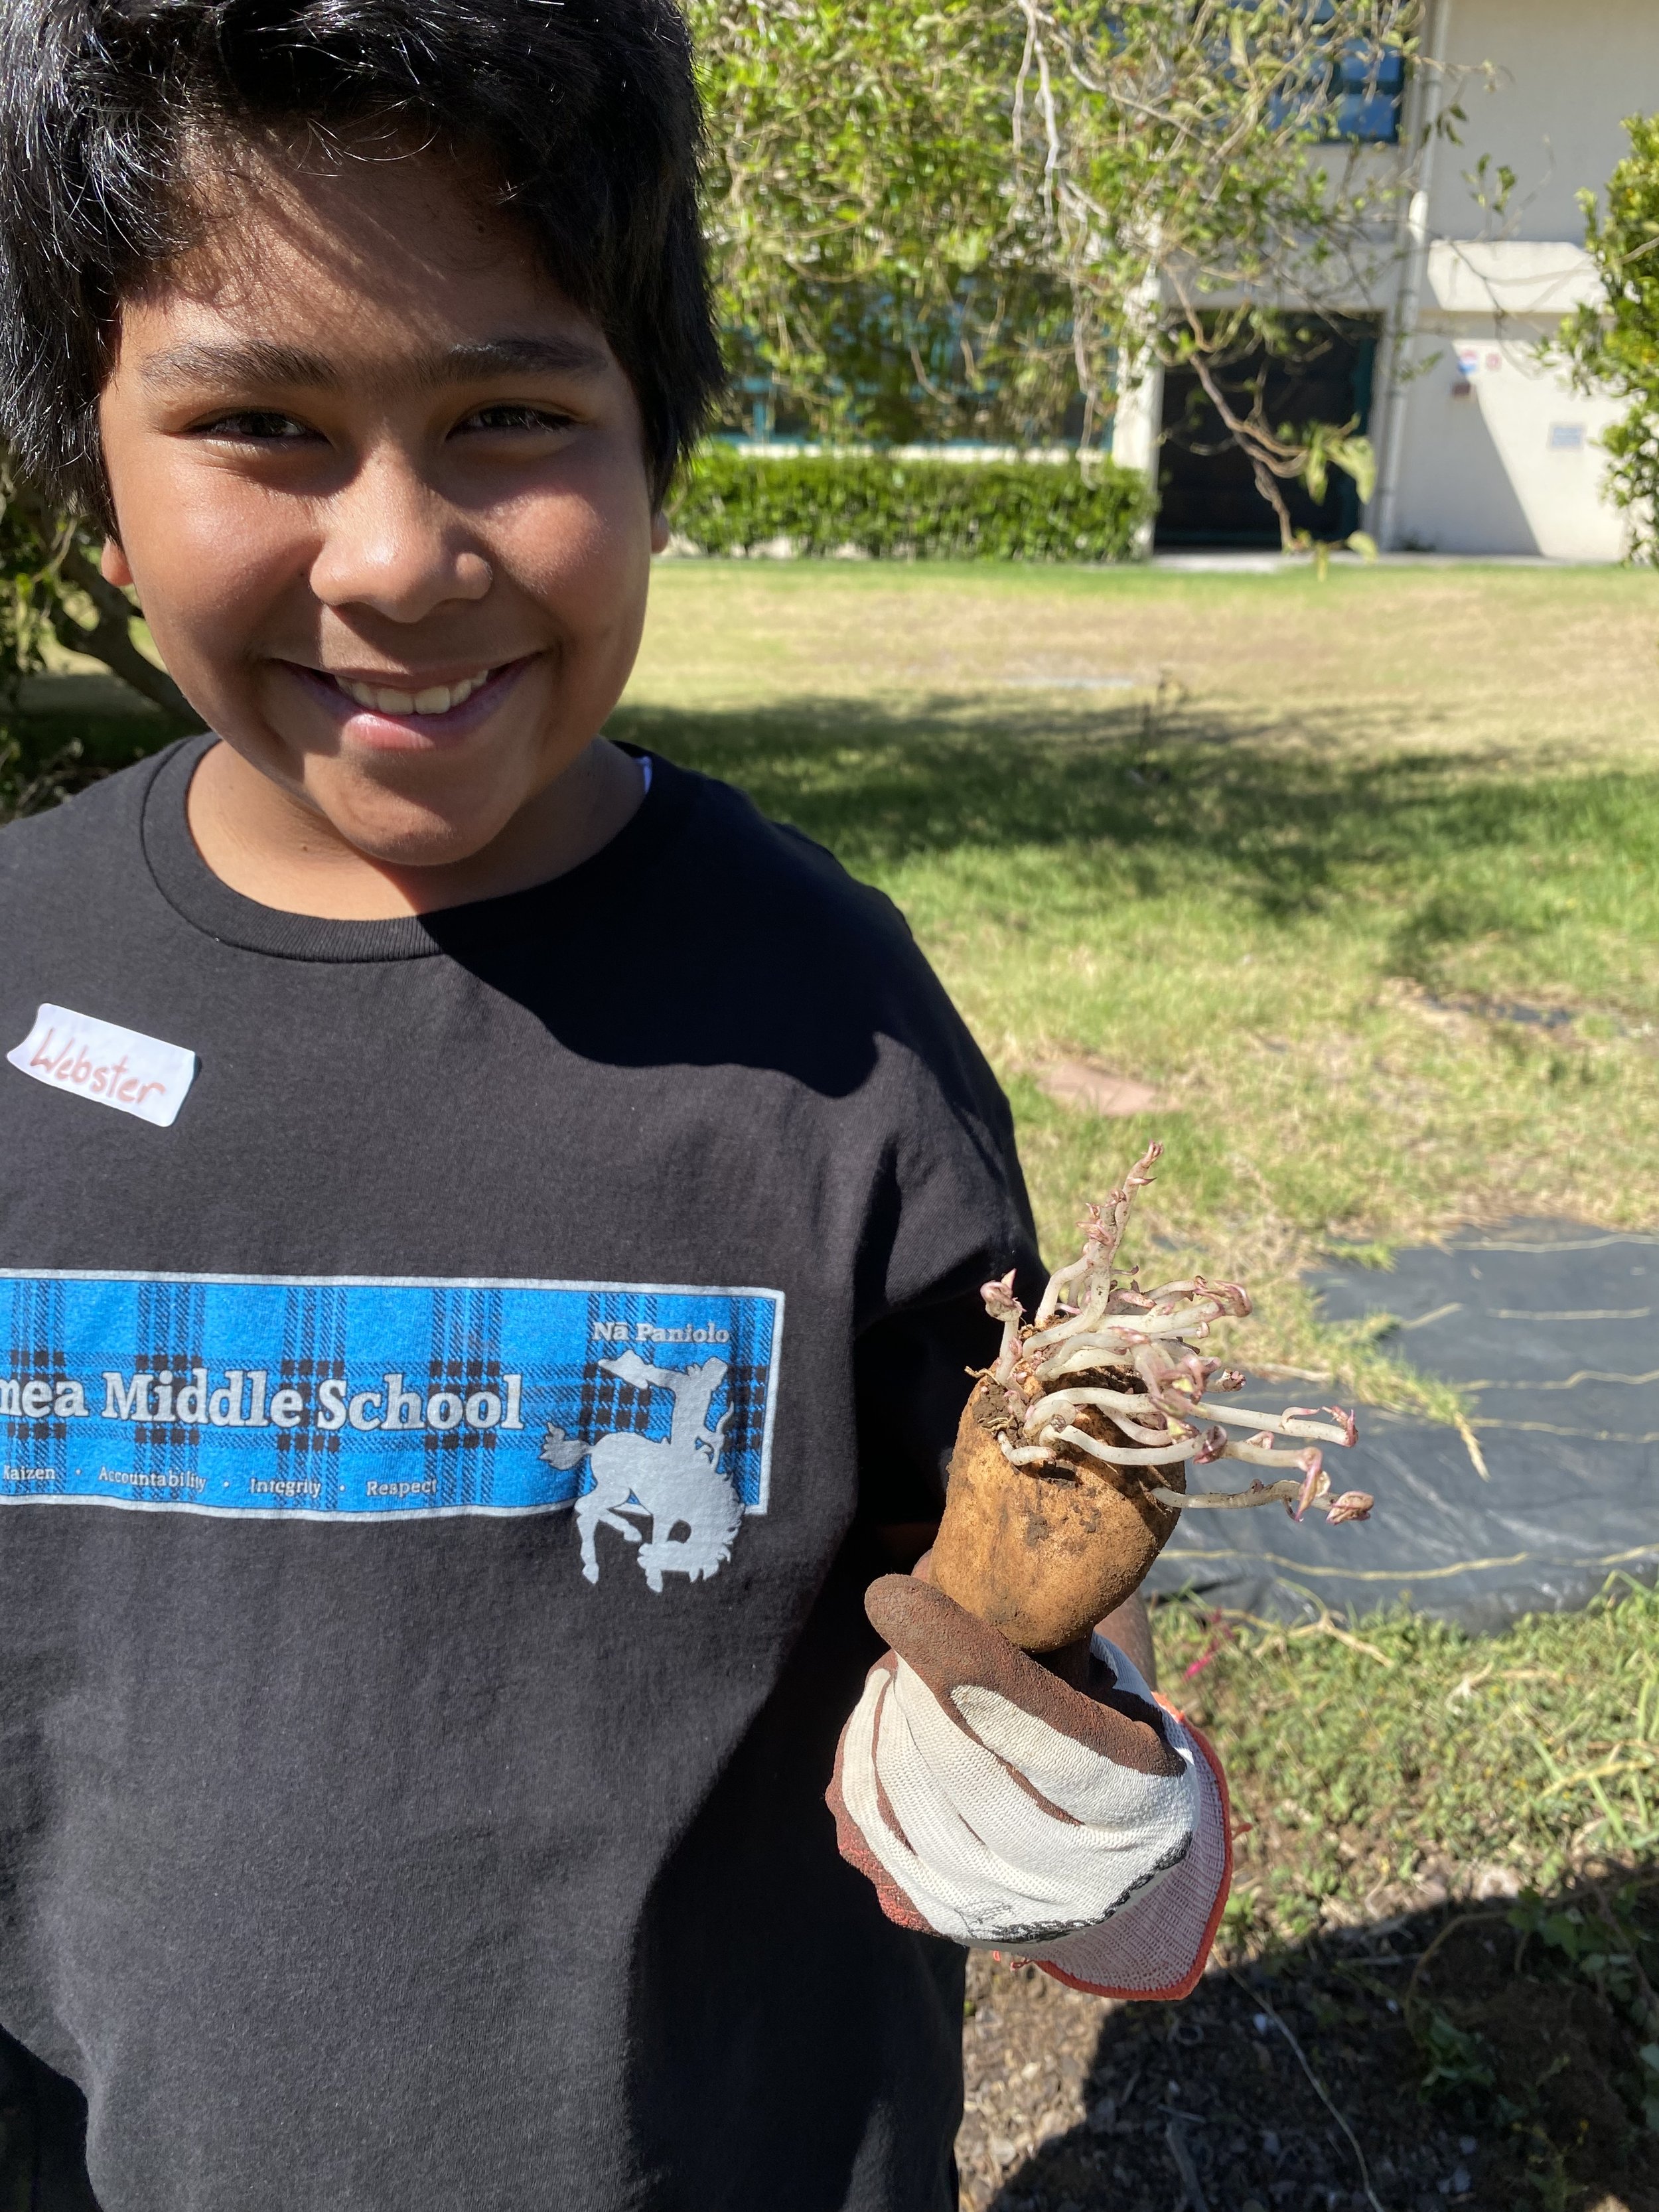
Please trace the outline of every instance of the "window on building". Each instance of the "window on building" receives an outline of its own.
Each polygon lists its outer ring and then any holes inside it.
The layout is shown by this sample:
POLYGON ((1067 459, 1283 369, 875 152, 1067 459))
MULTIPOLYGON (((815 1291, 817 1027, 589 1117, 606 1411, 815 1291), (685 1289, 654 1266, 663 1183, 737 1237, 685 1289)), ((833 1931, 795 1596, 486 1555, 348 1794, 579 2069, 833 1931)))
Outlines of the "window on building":
POLYGON ((1404 57, 1398 52, 1356 44, 1341 55, 1334 64, 1331 89, 1334 106, 1330 134, 1339 140, 1377 143, 1398 143, 1405 84, 1404 57))
POLYGON ((1317 33, 1301 52, 1299 85, 1287 87, 1270 105, 1274 124, 1305 116, 1312 131, 1329 143, 1392 144, 1399 142, 1406 79, 1405 56, 1388 38, 1341 38, 1332 0, 1286 0, 1302 15, 1304 29, 1317 33))

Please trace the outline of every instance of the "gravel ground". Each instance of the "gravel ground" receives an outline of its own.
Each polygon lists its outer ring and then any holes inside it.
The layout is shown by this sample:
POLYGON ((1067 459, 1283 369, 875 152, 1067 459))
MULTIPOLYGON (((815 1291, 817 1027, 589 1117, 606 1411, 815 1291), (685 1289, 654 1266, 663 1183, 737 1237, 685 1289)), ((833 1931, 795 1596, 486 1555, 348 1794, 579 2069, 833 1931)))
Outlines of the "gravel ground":
POLYGON ((963 2212, 1659 2212, 1659 2149, 1642 2123, 1641 2087, 1628 2021, 1583 1975, 1557 1971, 1535 1942, 1522 1949, 1501 1906, 1444 1906, 1376 1926, 1344 1930, 1271 1961, 1214 1970, 1182 2005, 1120 2004, 1088 1997, 981 1953, 971 1962, 964 2034, 966 2112, 958 2142, 963 2212), (1422 2087, 1431 2069, 1442 2076, 1432 2097, 1422 2087))

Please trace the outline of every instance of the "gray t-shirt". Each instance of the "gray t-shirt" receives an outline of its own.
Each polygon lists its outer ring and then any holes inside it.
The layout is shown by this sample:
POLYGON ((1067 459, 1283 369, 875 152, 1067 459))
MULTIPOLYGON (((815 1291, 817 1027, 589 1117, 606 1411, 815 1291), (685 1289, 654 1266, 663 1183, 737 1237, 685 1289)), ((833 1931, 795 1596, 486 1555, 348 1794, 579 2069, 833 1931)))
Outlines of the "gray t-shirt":
POLYGON ((0 2018, 18 2080, 85 2093, 88 2173, 103 2212, 945 2212, 959 2094, 960 1956, 885 1922, 867 1883, 840 1861, 823 1798, 836 1735, 875 1651, 860 1597, 882 1559, 876 1528, 933 1516, 968 1366, 993 1349, 976 1285, 1035 1255, 1006 1103, 891 905, 729 788, 660 762, 641 810, 605 851, 549 885, 418 919, 341 924, 264 909, 220 884, 194 852, 183 813, 198 739, 0 836, 0 2018))

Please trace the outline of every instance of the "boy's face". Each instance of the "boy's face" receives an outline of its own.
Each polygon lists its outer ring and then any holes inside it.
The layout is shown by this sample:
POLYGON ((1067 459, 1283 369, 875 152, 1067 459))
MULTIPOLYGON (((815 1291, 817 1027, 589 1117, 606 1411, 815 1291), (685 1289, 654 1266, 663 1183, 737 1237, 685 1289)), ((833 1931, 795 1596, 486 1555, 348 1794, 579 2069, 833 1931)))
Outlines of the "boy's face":
POLYGON ((134 581, 161 657, 202 717, 317 830, 393 869, 441 867, 478 854, 586 751, 627 682, 643 623, 651 552, 665 528, 650 501, 639 411, 630 384, 597 328, 562 298, 518 236, 443 159, 382 155, 308 173, 294 166, 208 185, 209 241, 122 309, 118 356, 101 398, 101 434, 118 526, 104 560, 113 580, 134 581))

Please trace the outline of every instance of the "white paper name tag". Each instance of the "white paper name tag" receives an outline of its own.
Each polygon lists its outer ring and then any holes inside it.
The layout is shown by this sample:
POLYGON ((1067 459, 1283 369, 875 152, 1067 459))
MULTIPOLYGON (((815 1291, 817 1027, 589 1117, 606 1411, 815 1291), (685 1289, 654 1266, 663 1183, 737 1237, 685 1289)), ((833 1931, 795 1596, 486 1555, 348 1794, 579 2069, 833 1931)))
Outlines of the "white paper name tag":
POLYGON ((41 1004, 31 1034, 5 1056, 11 1065, 37 1080, 165 1127, 173 1125, 193 1079, 198 1062, 193 1053, 151 1036, 50 1004, 41 1004))

